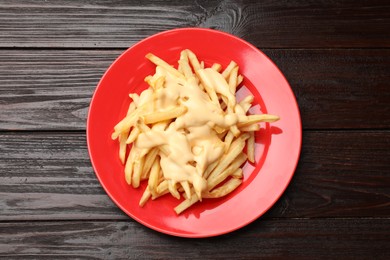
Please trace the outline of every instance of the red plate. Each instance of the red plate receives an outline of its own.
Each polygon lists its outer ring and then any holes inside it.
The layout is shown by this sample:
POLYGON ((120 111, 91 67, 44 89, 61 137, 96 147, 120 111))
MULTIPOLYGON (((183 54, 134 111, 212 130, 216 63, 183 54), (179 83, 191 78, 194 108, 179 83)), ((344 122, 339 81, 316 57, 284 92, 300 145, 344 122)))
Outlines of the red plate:
POLYGON ((293 175, 298 161, 301 145, 301 124, 298 106, 291 88, 283 75, 271 60, 254 46, 230 34, 208 29, 191 28, 166 31, 150 37, 136 44, 123 53, 109 68, 100 81, 93 96, 90 106, 87 124, 87 139, 89 152, 93 167, 100 182, 110 197, 124 212, 137 221, 150 228, 171 235, 186 237, 206 237, 224 234, 245 226, 266 212, 278 199, 285 190, 293 175), (180 202, 171 196, 164 196, 154 201, 150 201, 142 208, 137 205, 145 187, 145 182, 138 190, 127 185, 124 178, 123 168, 118 157, 118 142, 110 140, 114 125, 125 116, 130 100, 127 95, 132 92, 139 93, 148 86, 143 82, 146 75, 154 74, 154 65, 145 58, 146 53, 151 52, 172 64, 177 64, 180 51, 189 48, 207 65, 217 62, 225 66, 232 60, 238 63, 241 73, 245 78, 242 88, 238 92, 238 100, 250 91, 255 97, 255 106, 252 111, 279 115, 281 120, 271 124, 263 124, 256 137, 256 165, 247 163, 244 167, 244 183, 232 193, 222 199, 206 199, 177 216, 173 209, 180 202))

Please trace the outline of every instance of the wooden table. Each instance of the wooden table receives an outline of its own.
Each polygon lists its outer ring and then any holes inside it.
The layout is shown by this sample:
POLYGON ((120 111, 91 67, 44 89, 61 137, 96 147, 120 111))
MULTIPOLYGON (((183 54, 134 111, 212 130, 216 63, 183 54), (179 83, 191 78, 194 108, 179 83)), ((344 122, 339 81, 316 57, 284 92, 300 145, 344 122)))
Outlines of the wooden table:
POLYGON ((114 259, 123 258, 189 258, 285 258, 290 257, 314 259, 321 258, 390 258, 390 5, 386 0, 348 1, 87 1, 35 0, 17 1, 0 1, 0 257, 21 259, 96 258, 114 259), (299 103, 303 126, 303 144, 299 165, 288 189, 270 211, 250 225, 227 235, 204 239, 184 239, 158 233, 134 221, 117 208, 103 190, 94 173, 88 156, 85 133, 87 111, 92 94, 102 74, 120 53, 138 41, 157 32, 178 27, 210 27, 237 35, 261 49, 278 65, 289 81, 299 103))

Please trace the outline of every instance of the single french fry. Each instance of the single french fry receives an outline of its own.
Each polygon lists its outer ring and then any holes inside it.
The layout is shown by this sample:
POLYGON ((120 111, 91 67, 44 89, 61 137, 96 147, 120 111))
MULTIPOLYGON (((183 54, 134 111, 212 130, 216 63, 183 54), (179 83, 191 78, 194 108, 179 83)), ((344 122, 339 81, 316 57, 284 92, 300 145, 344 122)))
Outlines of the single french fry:
POLYGON ((259 124, 253 124, 251 125, 238 128, 240 129, 240 131, 244 132, 257 131, 261 129, 259 128, 261 128, 259 124))
POLYGON ((221 64, 215 63, 214 63, 211 68, 217 71, 218 72, 219 72, 223 69, 222 68, 221 64))
POLYGON ((158 122, 163 121, 174 118, 176 118, 187 112, 187 107, 183 106, 178 106, 171 109, 164 111, 160 112, 156 112, 149 114, 143 116, 143 117, 145 124, 150 124, 158 122))
POLYGON ((140 154, 139 154, 135 157, 134 164, 134 168, 132 178, 132 184, 133 188, 137 188, 139 187, 141 178, 144 161, 145 157, 140 157, 140 154))
POLYGON ((184 191, 186 196, 188 197, 186 198, 191 198, 191 189, 189 185, 188 181, 181 181, 180 183, 184 191))
POLYGON ((239 104, 236 104, 234 108, 235 113, 238 117, 242 117, 245 118, 246 114, 246 112, 243 107, 239 104))
POLYGON ((160 165, 158 157, 157 157, 153 163, 151 168, 149 177, 148 182, 148 187, 153 196, 157 194, 158 178, 159 180, 160 165))
POLYGON ((146 58, 150 60, 153 63, 158 66, 160 66, 166 70, 168 72, 174 76, 178 78, 185 79, 184 75, 182 74, 177 70, 160 58, 155 55, 151 53, 146 54, 146 58))
POLYGON ((255 98, 251 95, 246 96, 243 100, 242 100, 238 103, 241 107, 243 109, 244 113, 247 113, 252 104, 252 103, 254 99, 255 98))
POLYGON ((148 186, 144 191, 144 192, 139 202, 139 206, 142 207, 144 206, 147 201, 151 198, 151 193, 149 189, 148 190, 148 186))
POLYGON ((247 153, 248 159, 251 163, 255 163, 255 137, 254 132, 249 132, 250 136, 247 141, 247 153))
POLYGON ((156 194, 152 194, 152 200, 154 200, 160 197, 169 193, 170 193, 168 187, 168 181, 165 179, 160 179, 161 182, 158 185, 156 191, 157 192, 156 194))
POLYGON ((124 172, 125 172, 125 179, 128 184, 131 185, 132 179, 133 169, 134 163, 134 159, 136 155, 137 151, 138 150, 134 147, 133 146, 131 150, 130 148, 130 152, 126 161, 124 172))
POLYGON ((238 66, 237 66, 233 68, 229 76, 228 82, 230 91, 232 94, 236 93, 237 82, 238 72, 238 66))
POLYGON ((234 125, 230 127, 230 132, 232 132, 235 137, 238 137, 240 134, 241 133, 237 126, 238 125, 234 125))
POLYGON ((141 178, 142 180, 146 179, 151 169, 152 165, 156 159, 156 158, 158 154, 159 150, 157 147, 153 147, 145 157, 144 165, 143 166, 143 170, 141 178))
POLYGON ((140 133, 140 129, 136 126, 134 127, 133 127, 126 141, 126 145, 127 144, 133 143, 140 133))
POLYGON ((180 61, 179 59, 178 64, 178 69, 177 67, 178 72, 184 75, 184 74, 181 62, 180 61))
POLYGON ((244 142, 251 136, 247 133, 243 133, 245 134, 241 134, 238 138, 234 139, 234 140, 231 145, 231 149, 236 149, 233 147, 237 146, 239 146, 243 143, 241 142, 244 142))
POLYGON ((181 54, 179 62, 179 66, 180 66, 184 75, 186 79, 188 79, 194 76, 194 75, 190 66, 190 65, 187 53, 186 51, 182 51, 181 54))
POLYGON ((232 174, 231 172, 231 177, 239 179, 243 178, 243 170, 240 168, 236 169, 232 174))
POLYGON ((207 187, 207 181, 199 175, 195 175, 198 179, 193 181, 193 186, 195 193, 200 201, 202 201, 202 196, 203 188, 206 187, 207 187))
POLYGON ((242 182, 242 180, 240 179, 232 178, 229 180, 224 184, 220 187, 215 189, 212 191, 208 193, 204 194, 204 198, 219 198, 225 196, 235 190, 242 182))
POLYGON ((234 138, 234 135, 230 130, 225 137, 224 141, 225 145, 225 154, 229 149, 231 144, 234 138))
POLYGON ((201 65, 198 59, 194 53, 190 50, 187 49, 186 51, 188 56, 189 61, 191 64, 195 72, 197 72, 200 68, 201 70, 201 65))
MULTIPOLYGON (((183 188, 180 188, 183 190, 180 192, 184 193, 182 194, 184 199, 189 199, 190 197, 185 193, 183 188)), ((190 194, 191 198, 194 193, 195 195, 195 191, 193 187, 191 187, 190 190, 191 196, 190 194)))
POLYGON ((167 189, 163 191, 162 192, 157 194, 153 196, 152 195, 152 200, 154 200, 158 198, 167 194, 170 194, 169 190, 167 189))
POLYGON ((231 72, 237 65, 234 61, 231 61, 229 64, 222 73, 221 73, 223 77, 227 80, 228 79, 231 72))
POLYGON ((159 194, 163 193, 163 192, 168 190, 168 180, 165 179, 165 180, 160 183, 157 187, 157 193, 159 194))
POLYGON ((122 164, 126 163, 125 162, 125 157, 127 148, 127 144, 126 142, 128 134, 129 136, 129 131, 125 131, 120 134, 118 139, 119 143, 119 157, 122 164))
POLYGON ((216 125, 213 127, 217 134, 220 134, 226 132, 226 129, 217 125, 216 125))
POLYGON ((128 115, 129 115, 135 111, 136 107, 136 106, 135 102, 131 102, 128 109, 127 114, 128 115))
POLYGON ((173 197, 177 198, 175 199, 180 199, 180 195, 178 191, 177 190, 176 183, 172 180, 168 180, 168 187, 169 191, 173 197))
POLYGON ((175 211, 177 215, 181 214, 181 213, 193 205, 200 200, 198 198, 195 193, 191 196, 191 198, 189 198, 180 203, 179 205, 174 208, 174 212, 175 211))
POLYGON ((242 127, 250 125, 255 123, 264 122, 274 122, 279 120, 279 116, 266 114, 262 114, 260 115, 250 115, 245 118, 245 120, 238 122, 237 126, 240 127, 242 127))
POLYGON ((238 86, 242 83, 243 79, 244 79, 242 75, 238 75, 237 79, 236 90, 238 86))

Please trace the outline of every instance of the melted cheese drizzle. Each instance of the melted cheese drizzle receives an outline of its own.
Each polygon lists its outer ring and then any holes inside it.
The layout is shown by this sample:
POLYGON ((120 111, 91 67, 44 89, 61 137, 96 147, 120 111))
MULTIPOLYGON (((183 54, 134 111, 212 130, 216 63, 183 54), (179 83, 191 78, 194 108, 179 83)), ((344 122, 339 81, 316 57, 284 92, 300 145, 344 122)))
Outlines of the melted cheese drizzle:
MULTIPOLYGON (((224 152, 224 144, 217 135, 213 127, 217 126, 226 129, 237 123, 238 117, 234 112, 227 113, 221 109, 220 105, 212 102, 209 96, 200 87, 194 77, 187 80, 180 79, 173 76, 157 67, 155 76, 165 76, 165 82, 164 87, 155 90, 154 98, 144 98, 149 102, 154 102, 155 111, 163 111, 175 107, 179 104, 187 107, 187 112, 180 116, 166 127, 161 124, 156 124, 150 131, 140 134, 135 142, 135 146, 139 148, 150 148, 162 145, 169 147, 170 154, 160 153, 161 160, 160 163, 164 177, 175 182, 188 181, 193 184, 195 189, 201 191, 205 191, 207 187, 207 182, 202 176, 208 166, 219 159, 224 152)), ((212 69, 203 69, 202 71, 207 77, 216 92, 228 98, 229 102, 235 102, 234 93, 230 93, 229 87, 223 77, 217 72, 212 69)))

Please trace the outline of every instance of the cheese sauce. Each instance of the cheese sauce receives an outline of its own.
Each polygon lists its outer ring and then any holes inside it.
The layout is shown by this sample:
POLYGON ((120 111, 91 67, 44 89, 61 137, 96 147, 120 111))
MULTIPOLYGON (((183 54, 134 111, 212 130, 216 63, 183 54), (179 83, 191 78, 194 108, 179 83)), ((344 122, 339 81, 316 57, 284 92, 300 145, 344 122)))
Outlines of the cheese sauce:
MULTIPOLYGON (((135 146, 139 148, 151 148, 156 146, 165 145, 169 148, 169 154, 160 153, 161 160, 160 163, 164 177, 175 182, 188 181, 193 184, 196 190, 203 191, 207 188, 207 182, 202 176, 208 166, 219 159, 224 152, 224 144, 217 135, 214 127, 220 127, 226 129, 237 123, 238 118, 235 113, 227 113, 223 111, 219 105, 212 102, 209 97, 200 87, 194 77, 188 80, 179 79, 162 70, 157 67, 155 76, 165 76, 165 82, 164 87, 155 90, 154 99, 150 99, 150 93, 140 97, 140 102, 154 102, 156 111, 163 111, 179 105, 187 107, 187 112, 180 116, 166 127, 160 126, 153 127, 150 131, 140 134, 135 142, 135 146)), ((205 69, 200 73, 204 73, 216 92, 226 97, 233 106, 235 106, 235 100, 234 93, 230 93, 229 87, 223 77, 217 72, 212 69, 205 69)))

